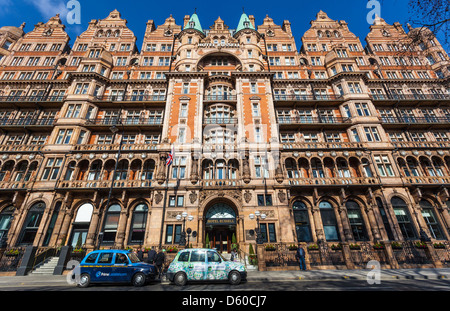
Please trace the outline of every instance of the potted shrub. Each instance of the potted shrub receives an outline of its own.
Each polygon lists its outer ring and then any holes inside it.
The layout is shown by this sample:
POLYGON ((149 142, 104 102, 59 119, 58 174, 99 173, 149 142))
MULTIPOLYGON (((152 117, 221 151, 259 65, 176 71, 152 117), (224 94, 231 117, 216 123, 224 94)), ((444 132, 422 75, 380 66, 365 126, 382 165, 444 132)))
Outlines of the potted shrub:
POLYGON ((310 251, 319 250, 319 246, 316 244, 310 244, 312 245, 308 245, 307 249, 310 251))
POLYGON ((248 259, 250 264, 253 265, 257 265, 258 261, 257 263, 257 256, 254 252, 254 250, 252 244, 250 244, 249 247, 249 255, 248 259))
POLYGON ((433 246, 435 249, 445 249, 445 245, 442 243, 434 243, 433 246))
POLYGON ((265 246, 265 250, 268 251, 275 251, 275 246, 273 244, 269 244, 265 246))
POLYGON ((340 243, 336 245, 334 244, 331 245, 331 249, 334 250, 342 250, 342 246, 340 243))
POLYGON ((359 250, 361 249, 360 245, 356 244, 351 244, 353 243, 349 244, 349 248, 352 250, 359 250))
POLYGON ((425 249, 427 248, 427 244, 425 242, 419 241, 415 243, 415 247, 421 249, 425 249))
POLYGON ((293 244, 291 245, 289 245, 288 248, 290 251, 296 251, 298 249, 297 245, 293 244))
POLYGON ((178 251, 177 247, 175 246, 170 246, 169 248, 168 246, 167 252, 170 253, 177 253, 178 251))
POLYGON ((13 257, 14 256, 18 256, 19 254, 19 250, 17 249, 12 249, 8 250, 6 253, 5 251, 5 256, 13 257))
POLYGON ((401 243, 397 242, 392 242, 391 245, 393 249, 398 249, 396 250, 401 249, 403 248, 403 247, 401 243))
POLYGON ((373 246, 374 249, 377 250, 381 250, 385 249, 385 248, 384 244, 380 243, 375 243, 373 246))

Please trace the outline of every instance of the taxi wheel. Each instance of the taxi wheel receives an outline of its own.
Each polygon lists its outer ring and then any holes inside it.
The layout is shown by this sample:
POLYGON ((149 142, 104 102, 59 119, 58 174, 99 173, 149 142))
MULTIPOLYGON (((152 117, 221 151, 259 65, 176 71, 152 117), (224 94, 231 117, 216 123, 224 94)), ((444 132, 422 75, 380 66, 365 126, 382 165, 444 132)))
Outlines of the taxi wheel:
POLYGON ((89 286, 90 282, 90 278, 89 274, 85 274, 87 273, 80 275, 80 279, 77 285, 77 286, 81 288, 85 288, 89 286))
POLYGON ((144 274, 142 273, 138 273, 133 276, 132 283, 135 287, 140 287, 144 285, 146 279, 144 274))
POLYGON ((241 276, 239 272, 237 271, 231 271, 228 278, 231 285, 236 285, 240 284, 241 280, 241 276))
POLYGON ((175 275, 174 279, 174 283, 178 286, 182 286, 186 285, 187 281, 187 277, 185 273, 183 272, 179 272, 175 275))

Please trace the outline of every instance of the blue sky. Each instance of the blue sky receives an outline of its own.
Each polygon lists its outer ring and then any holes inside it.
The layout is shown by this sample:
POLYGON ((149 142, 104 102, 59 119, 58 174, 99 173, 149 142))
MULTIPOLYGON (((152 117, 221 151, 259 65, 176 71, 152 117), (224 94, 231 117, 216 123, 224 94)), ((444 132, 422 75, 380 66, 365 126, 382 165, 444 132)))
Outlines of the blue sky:
MULTIPOLYGON (((269 1, 265 0, 253 1, 255 0, 197 1, 175 0, 170 1, 138 0, 78 0, 81 6, 81 24, 68 25, 66 19, 68 10, 67 6, 68 0, 0 0, 0 26, 20 26, 22 22, 26 22, 25 32, 31 31, 38 22, 46 22, 50 17, 59 12, 73 44, 76 37, 87 28, 88 23, 93 19, 104 19, 110 11, 117 9, 128 22, 128 27, 136 34, 138 48, 141 48, 142 39, 145 31, 146 22, 151 19, 159 26, 171 13, 176 20, 177 24, 181 25, 185 15, 191 15, 196 7, 203 28, 209 28, 219 15, 230 28, 236 28, 244 6, 246 14, 255 16, 256 24, 261 25, 266 14, 273 18, 275 23, 281 25, 284 20, 289 20, 297 43, 300 47, 300 40, 319 10, 325 11, 330 18, 337 20, 345 20, 349 25, 350 30, 358 36, 365 46, 364 40, 369 30, 369 25, 366 18, 371 9, 366 8, 367 0, 289 0, 285 1, 275 0, 269 1)), ((407 4, 409 0, 381 0, 381 17, 391 24, 397 21, 405 25, 409 16, 407 4)))

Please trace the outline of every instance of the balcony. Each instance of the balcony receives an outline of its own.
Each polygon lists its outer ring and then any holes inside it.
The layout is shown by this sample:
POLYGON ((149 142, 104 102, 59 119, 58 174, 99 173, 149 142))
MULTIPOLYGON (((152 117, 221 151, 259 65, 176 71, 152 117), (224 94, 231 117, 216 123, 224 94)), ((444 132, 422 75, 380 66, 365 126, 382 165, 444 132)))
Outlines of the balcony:
POLYGON ((425 104, 430 103, 436 103, 450 100, 450 95, 442 94, 388 94, 390 95, 382 94, 369 94, 371 100, 376 104, 391 104, 394 102, 404 103, 405 105, 421 103, 425 104))
POLYGON ((104 181, 94 180, 90 181, 82 180, 76 180, 74 181, 59 181, 56 188, 59 189, 98 189, 102 188, 109 189, 112 183, 114 188, 118 188, 122 189, 126 188, 130 189, 134 188, 138 188, 151 187, 153 182, 150 180, 117 180, 113 181, 109 180, 104 181))
POLYGON ((450 177, 448 176, 411 176, 409 177, 402 177, 405 183, 404 184, 417 186, 422 185, 439 186, 446 185, 450 184, 450 177))
POLYGON ((236 125, 238 120, 237 119, 237 118, 216 117, 212 117, 210 118, 205 118, 204 121, 204 125, 236 125))
POLYGON ((155 126, 160 127, 163 123, 163 119, 157 117, 155 118, 105 118, 87 119, 85 125, 88 126, 102 126, 109 127, 114 125, 133 126, 155 126))
POLYGON ((450 122, 450 117, 445 117, 429 116, 425 117, 407 116, 396 117, 392 116, 393 117, 380 117, 379 119, 384 126, 395 127, 409 127, 428 128, 432 126, 436 128, 443 127, 445 128, 449 126, 450 122))
POLYGON ((10 96, 0 96, 0 102, 27 102, 31 103, 34 102, 62 102, 65 100, 66 96, 42 96, 44 95, 36 96, 16 96, 12 95, 10 96))
POLYGON ((442 141, 443 142, 431 141, 419 141, 417 142, 392 142, 393 146, 399 149, 418 149, 422 148, 431 149, 437 149, 442 148, 449 149, 450 147, 450 142, 442 141))
POLYGON ((214 102, 218 101, 222 102, 231 101, 237 101, 237 97, 236 95, 232 95, 224 94, 222 95, 204 95, 204 99, 203 97, 204 102, 214 102))
POLYGON ((3 118, 5 119, 0 119, 0 127, 5 128, 16 128, 21 127, 26 128, 35 127, 39 127, 39 129, 42 129, 46 127, 51 128, 55 124, 56 120, 53 118, 44 119, 28 118, 9 119, 3 118))
POLYGON ((329 186, 356 186, 379 185, 377 178, 369 177, 348 177, 330 178, 325 177, 321 178, 287 178, 289 185, 294 186, 322 186, 320 185, 329 186))
POLYGON ((37 152, 42 150, 44 146, 45 145, 33 145, 29 144, 27 145, 0 145, 0 152, 9 152, 13 153, 22 152, 37 152))
POLYGON ((292 117, 278 116, 278 122, 279 126, 285 128, 292 126, 297 127, 301 124, 303 129, 306 128, 310 129, 313 128, 328 128, 332 129, 339 128, 344 128, 351 124, 351 119, 349 118, 327 116, 323 117, 292 117))
MULTIPOLYGON (((83 151, 96 152, 118 152, 120 145, 118 144, 106 144, 83 144, 74 146, 74 151, 85 152, 83 151)), ((123 144, 121 148, 122 151, 157 151, 157 145, 151 144, 123 144)))
POLYGON ((105 102, 165 102, 167 97, 165 96, 167 95, 106 95, 104 96, 98 96, 94 98, 96 101, 105 102))
POLYGON ((347 150, 362 149, 366 148, 363 143, 347 142, 305 142, 299 143, 293 142, 295 143, 282 143, 283 150, 295 150, 299 149, 310 150, 347 150))
POLYGON ((13 181, 3 181, 1 182, 0 183, 0 191, 8 191, 26 190, 31 188, 30 186, 32 182, 28 181, 27 182, 21 181, 17 182, 13 181))
POLYGON ((343 97, 339 95, 340 96, 334 95, 291 95, 275 94, 273 97, 275 102, 317 102, 324 101, 328 103, 344 101, 343 97))

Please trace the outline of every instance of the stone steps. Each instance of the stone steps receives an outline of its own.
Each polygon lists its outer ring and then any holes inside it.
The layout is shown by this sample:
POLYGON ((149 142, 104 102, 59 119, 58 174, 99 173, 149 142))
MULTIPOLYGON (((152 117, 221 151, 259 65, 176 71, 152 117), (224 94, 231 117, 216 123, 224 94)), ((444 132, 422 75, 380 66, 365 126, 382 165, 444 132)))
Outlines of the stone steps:
POLYGON ((57 265, 59 258, 57 257, 49 257, 44 263, 40 265, 31 272, 30 275, 53 275, 54 270, 57 265))

